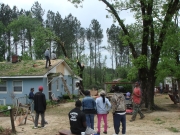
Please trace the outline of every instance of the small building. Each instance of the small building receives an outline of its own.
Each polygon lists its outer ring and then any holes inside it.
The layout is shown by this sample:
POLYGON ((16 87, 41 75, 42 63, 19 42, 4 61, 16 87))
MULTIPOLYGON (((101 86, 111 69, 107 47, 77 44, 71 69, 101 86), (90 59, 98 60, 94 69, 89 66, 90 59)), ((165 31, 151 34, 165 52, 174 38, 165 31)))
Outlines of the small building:
POLYGON ((13 63, 8 62, 0 63, 0 104, 8 105, 12 105, 13 104, 15 99, 18 98, 28 96, 29 93, 31 88, 34 88, 34 93, 38 92, 38 87, 42 85, 44 89, 43 92, 46 96, 47 101, 48 100, 52 99, 51 95, 54 94, 57 98, 58 96, 62 97, 65 93, 72 97, 72 94, 77 95, 79 94, 79 90, 76 86, 76 82, 81 80, 81 78, 77 77, 65 61, 61 59, 57 59, 55 60, 51 60, 51 65, 53 65, 45 69, 45 64, 46 60, 29 60, 13 63))

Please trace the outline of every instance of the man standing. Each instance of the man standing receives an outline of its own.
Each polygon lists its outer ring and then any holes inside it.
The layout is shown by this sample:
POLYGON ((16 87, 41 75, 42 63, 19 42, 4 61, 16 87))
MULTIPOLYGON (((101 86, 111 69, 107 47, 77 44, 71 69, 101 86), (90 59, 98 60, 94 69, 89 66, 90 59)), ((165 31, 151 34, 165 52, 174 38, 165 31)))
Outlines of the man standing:
POLYGON ((51 66, 50 56, 50 52, 48 47, 47 50, 45 52, 46 64, 45 68, 47 68, 48 63, 49 61, 49 66, 51 66))
POLYGON ((34 109, 34 88, 31 88, 30 90, 29 97, 29 101, 31 113, 33 113, 34 109))
POLYGON ((87 126, 86 125, 86 119, 85 115, 80 109, 82 105, 82 104, 80 100, 77 100, 75 104, 75 108, 70 111, 68 115, 69 116, 70 128, 71 132, 74 134, 81 135, 81 132, 85 132, 87 126))
POLYGON ((39 86, 39 92, 36 93, 34 97, 34 109, 36 112, 35 120, 35 124, 34 128, 38 128, 38 125, 39 115, 41 115, 41 127, 44 127, 45 122, 45 118, 44 118, 45 116, 44 115, 46 108, 46 98, 44 93, 42 93, 43 89, 43 87, 41 86, 39 86))
POLYGON ((133 104, 133 114, 131 119, 130 122, 135 121, 137 113, 139 113, 140 117, 140 119, 143 119, 145 117, 143 113, 142 113, 140 108, 141 98, 141 94, 142 96, 141 91, 139 85, 139 84, 137 81, 135 84, 135 88, 134 88, 132 96, 133 104))
POLYGON ((120 131, 120 121, 122 124, 122 135, 125 135, 126 133, 126 111, 125 98, 122 92, 124 88, 120 87, 122 88, 120 90, 119 86, 115 86, 114 89, 114 94, 111 99, 112 111, 113 115, 113 119, 115 134, 112 135, 118 135, 120 131))
POLYGON ((86 90, 88 91, 85 91, 85 96, 82 101, 82 110, 86 115, 86 120, 87 126, 93 129, 94 129, 94 116, 96 112, 97 114, 96 109, 96 103, 94 99, 90 96, 90 91, 86 90))

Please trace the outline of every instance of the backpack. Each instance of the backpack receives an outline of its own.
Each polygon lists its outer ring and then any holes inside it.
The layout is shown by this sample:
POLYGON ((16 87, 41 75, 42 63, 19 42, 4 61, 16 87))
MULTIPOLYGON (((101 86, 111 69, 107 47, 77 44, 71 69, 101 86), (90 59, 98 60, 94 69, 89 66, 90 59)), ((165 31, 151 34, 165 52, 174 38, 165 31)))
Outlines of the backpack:
POLYGON ((115 94, 116 98, 117 106, 116 107, 116 111, 125 111, 126 110, 125 99, 124 95, 122 93, 116 94, 118 93, 115 94))

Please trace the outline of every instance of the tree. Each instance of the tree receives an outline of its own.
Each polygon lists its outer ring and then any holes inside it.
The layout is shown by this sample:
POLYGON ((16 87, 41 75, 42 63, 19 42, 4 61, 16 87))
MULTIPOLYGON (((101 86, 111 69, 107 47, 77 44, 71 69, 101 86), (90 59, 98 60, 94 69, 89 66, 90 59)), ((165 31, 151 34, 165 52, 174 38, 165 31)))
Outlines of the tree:
MULTIPOLYGON (((103 34, 103 29, 102 31, 101 26, 97 20, 93 19, 91 22, 90 26, 88 27, 91 29, 92 33, 92 40, 94 44, 94 58, 95 62, 94 60, 95 66, 94 64, 95 71, 94 76, 96 84, 97 82, 98 73, 96 69, 97 69, 98 66, 101 70, 101 63, 100 59, 101 57, 100 53, 101 55, 100 50, 100 45, 102 41, 103 36, 102 32, 103 34)), ((99 77, 101 77, 101 73, 100 71, 99 77)))
MULTIPOLYGON (((141 80, 141 85, 144 95, 145 102, 146 106, 150 109, 154 109, 154 87, 156 79, 155 73, 156 73, 158 63, 163 45, 166 38, 169 27, 172 21, 173 16, 179 11, 180 5, 180 0, 168 0, 164 1, 150 0, 139 0, 141 1, 135 0, 117 1, 105 0, 101 0, 107 7, 110 14, 115 18, 122 30, 124 34, 124 43, 130 47, 132 55, 134 59, 133 62, 134 66, 138 69, 138 77, 140 82, 141 80), (118 13, 123 10, 129 10, 134 14, 136 21, 132 26, 137 26, 139 31, 140 31, 139 35, 141 36, 138 44, 134 42, 134 38, 133 33, 125 24, 118 13), (137 53, 137 50, 134 48, 140 43, 140 53, 137 53), (149 57, 149 62, 148 59, 148 47, 150 47, 151 53, 149 57)), ((82 0, 69 0, 73 3, 77 4, 82 2, 82 0)))
POLYGON ((38 3, 38 1, 36 1, 31 8, 32 16, 38 20, 43 24, 43 16, 45 12, 46 11, 42 9, 41 4, 38 3))

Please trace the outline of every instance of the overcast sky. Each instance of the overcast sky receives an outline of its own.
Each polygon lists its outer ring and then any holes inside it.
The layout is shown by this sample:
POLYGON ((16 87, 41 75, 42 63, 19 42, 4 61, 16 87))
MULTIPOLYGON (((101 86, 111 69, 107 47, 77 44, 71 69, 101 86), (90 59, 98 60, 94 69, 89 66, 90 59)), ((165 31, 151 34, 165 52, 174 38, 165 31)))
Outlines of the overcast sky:
MULTIPOLYGON (((33 4, 37 1, 41 4, 42 9, 44 9, 46 14, 47 13, 49 9, 50 10, 54 12, 54 13, 59 12, 63 19, 71 13, 74 17, 78 17, 76 18, 81 22, 81 26, 85 28, 88 28, 91 22, 91 20, 96 19, 101 24, 101 28, 103 29, 104 38, 102 44, 103 45, 107 45, 106 30, 108 28, 113 24, 113 22, 112 18, 106 18, 106 16, 108 13, 106 9, 106 7, 104 3, 98 0, 84 0, 83 4, 83 8, 79 7, 80 8, 75 8, 75 6, 67 0, 0 0, 0 3, 8 4, 11 8, 15 5, 16 6, 17 6, 19 10, 21 9, 30 10, 33 4)), ((125 11, 120 14, 121 19, 125 19, 125 23, 128 24, 132 23, 134 20, 132 14, 131 14, 127 11, 125 11)), ((107 55, 108 57, 109 58, 109 54, 107 51, 103 51, 103 55, 107 55)), ((108 65, 107 63, 108 67, 111 67, 109 63, 108 65)), ((111 61, 108 58, 108 63, 111 61)))

